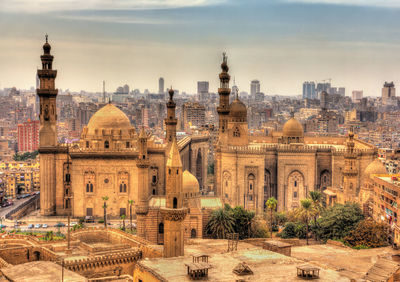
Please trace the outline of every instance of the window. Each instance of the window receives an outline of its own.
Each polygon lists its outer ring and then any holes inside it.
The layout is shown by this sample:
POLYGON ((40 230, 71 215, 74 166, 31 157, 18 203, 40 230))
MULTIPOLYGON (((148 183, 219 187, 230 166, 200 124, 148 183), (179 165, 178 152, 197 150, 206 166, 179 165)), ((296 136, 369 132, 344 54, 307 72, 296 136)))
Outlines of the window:
POLYGON ((156 184, 157 182, 157 177, 158 176, 154 175, 152 177, 152 184, 156 184))
POLYGON ((126 148, 130 148, 130 142, 126 142, 126 148))
POLYGON ((177 199, 175 196, 173 199, 173 208, 176 209, 177 207, 177 199))
POLYGON ((293 197, 296 198, 297 198, 297 192, 296 190, 293 194, 293 197))
POLYGON ((93 209, 91 208, 87 208, 86 211, 86 215, 89 216, 93 216, 93 209))
POLYGON ((107 149, 109 148, 109 141, 105 141, 104 144, 104 148, 107 149))
POLYGON ((86 185, 86 192, 89 193, 93 193, 93 183, 92 183, 89 181, 86 185))
POLYGON ((253 199, 252 195, 249 195, 248 199, 250 200, 248 201, 252 201, 253 199))
POLYGON ((161 222, 158 227, 158 233, 160 234, 164 234, 164 224, 161 222))
POLYGON ((156 195, 156 191, 157 190, 153 189, 152 194, 155 195, 156 195))
POLYGON ((125 215, 126 217, 126 208, 120 208, 120 216, 125 215))
POLYGON ((127 191, 127 187, 126 183, 122 182, 120 185, 120 192, 122 193, 126 193, 127 191))
POLYGON ((297 180, 295 180, 294 183, 294 187, 297 187, 297 180))
POLYGON ((240 137, 240 131, 238 127, 236 127, 233 133, 233 136, 236 137, 240 137))
POLYGON ((65 176, 65 180, 66 182, 70 182, 70 175, 68 172, 65 176))
POLYGON ((86 141, 86 148, 89 148, 89 141, 86 141))

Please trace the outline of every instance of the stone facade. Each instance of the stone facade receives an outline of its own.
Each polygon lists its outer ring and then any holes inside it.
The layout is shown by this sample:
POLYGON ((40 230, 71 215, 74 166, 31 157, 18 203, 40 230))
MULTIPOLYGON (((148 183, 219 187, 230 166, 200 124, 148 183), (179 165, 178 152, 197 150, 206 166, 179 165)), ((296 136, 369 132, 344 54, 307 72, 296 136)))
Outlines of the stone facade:
POLYGON ((288 210, 298 207, 301 199, 307 197, 309 191, 330 189, 334 190, 339 202, 352 201, 357 201, 365 168, 374 160, 376 153, 376 148, 351 136, 351 143, 344 137, 312 136, 306 136, 300 123, 293 117, 287 121, 283 128, 282 132, 274 132, 271 136, 259 137, 253 137, 248 135, 247 112, 246 107, 238 98, 229 105, 226 97, 230 95, 228 69, 225 55, 220 76, 221 85, 219 89, 220 103, 218 110, 220 125, 218 142, 215 146, 215 181, 216 193, 222 201, 234 206, 240 205, 247 209, 262 212, 265 208, 265 202, 270 197, 275 197, 278 201, 278 210, 288 210), (345 171, 346 166, 352 169, 345 171))

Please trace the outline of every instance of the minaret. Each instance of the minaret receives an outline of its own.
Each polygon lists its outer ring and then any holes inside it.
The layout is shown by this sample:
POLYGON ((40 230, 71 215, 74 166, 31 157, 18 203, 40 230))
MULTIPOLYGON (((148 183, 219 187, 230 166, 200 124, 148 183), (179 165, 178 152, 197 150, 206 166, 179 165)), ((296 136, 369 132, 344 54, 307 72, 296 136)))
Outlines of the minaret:
POLYGON ((164 257, 169 257, 184 256, 184 234, 182 222, 187 214, 187 210, 183 205, 183 178, 182 165, 177 143, 175 137, 172 141, 166 166, 166 203, 164 208, 161 208, 161 213, 164 219, 164 257))
POLYGON ((50 53, 51 47, 48 41, 48 37, 46 34, 46 42, 43 46, 44 53, 41 57, 42 65, 42 69, 38 69, 37 72, 40 82, 40 88, 36 90, 40 100, 40 127, 39 131, 40 147, 53 147, 57 146, 57 131, 56 122, 57 118, 56 107, 56 99, 58 91, 55 87, 55 79, 57 75, 57 71, 52 69, 53 56, 50 53))
POLYGON ((145 225, 146 220, 146 216, 148 212, 148 171, 149 163, 147 151, 147 145, 148 137, 145 131, 144 127, 142 127, 138 140, 139 152, 139 156, 136 164, 138 168, 138 202, 136 206, 137 222, 137 235, 143 238, 146 238, 145 225))
POLYGON ((345 165, 343 171, 344 180, 343 187, 343 191, 344 195, 343 202, 351 202, 356 201, 358 191, 357 186, 357 178, 358 174, 357 165, 357 153, 354 149, 355 146, 353 129, 351 129, 348 135, 348 139, 346 143, 346 151, 344 155, 344 159, 345 165))
POLYGON ((48 41, 48 37, 46 34, 46 41, 43 47, 44 54, 41 56, 42 68, 37 70, 37 75, 40 82, 40 86, 37 90, 37 94, 40 100, 40 112, 39 117, 40 121, 39 138, 40 170, 40 187, 41 193, 40 202, 42 215, 53 215, 56 210, 56 154, 59 152, 57 144, 57 131, 56 122, 57 118, 56 99, 58 91, 55 87, 55 79, 58 71, 52 69, 53 56, 50 53, 51 47, 48 41))
POLYGON ((218 105, 217 110, 219 117, 219 136, 218 143, 226 144, 228 136, 227 131, 229 111, 230 111, 229 106, 229 96, 231 91, 229 87, 230 76, 228 73, 229 68, 227 64, 227 58, 226 53, 223 53, 223 61, 221 65, 222 72, 219 75, 220 82, 220 86, 218 90, 219 98, 220 96, 219 107, 218 105))
POLYGON ((169 93, 169 99, 167 103, 166 102, 167 110, 167 117, 165 118, 166 132, 166 139, 169 145, 170 146, 172 142, 176 137, 176 130, 177 120, 175 112, 176 104, 173 100, 174 91, 171 85, 171 88, 168 93, 169 93))

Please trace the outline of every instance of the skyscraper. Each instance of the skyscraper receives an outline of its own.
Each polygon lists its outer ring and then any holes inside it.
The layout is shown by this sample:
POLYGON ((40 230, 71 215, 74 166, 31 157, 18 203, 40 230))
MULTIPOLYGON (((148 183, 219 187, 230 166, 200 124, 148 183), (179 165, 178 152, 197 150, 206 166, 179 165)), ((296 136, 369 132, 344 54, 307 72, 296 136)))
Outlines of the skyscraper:
POLYGON ((260 84, 259 80, 253 80, 251 81, 250 90, 250 94, 253 98, 255 95, 255 94, 260 92, 260 84))
POLYGON ((303 99, 315 99, 317 98, 315 84, 314 82, 304 82, 303 85, 303 99))
POLYGON ((209 82, 207 81, 198 81, 197 84, 197 92, 199 100, 203 101, 206 100, 209 92, 209 82))
POLYGON ((390 105, 393 98, 394 97, 396 96, 395 91, 395 86, 393 82, 386 82, 385 81, 384 86, 382 89, 382 105, 390 105))
POLYGON ((360 101, 363 97, 363 91, 361 90, 359 91, 356 90, 352 91, 352 99, 353 103, 360 102, 360 101))
POLYGON ((161 76, 159 79, 159 89, 158 93, 160 94, 164 94, 164 80, 161 76))
POLYGON ((39 127, 40 125, 38 120, 34 121, 28 120, 29 121, 22 123, 24 124, 18 124, 18 151, 21 152, 31 152, 39 149, 39 127))

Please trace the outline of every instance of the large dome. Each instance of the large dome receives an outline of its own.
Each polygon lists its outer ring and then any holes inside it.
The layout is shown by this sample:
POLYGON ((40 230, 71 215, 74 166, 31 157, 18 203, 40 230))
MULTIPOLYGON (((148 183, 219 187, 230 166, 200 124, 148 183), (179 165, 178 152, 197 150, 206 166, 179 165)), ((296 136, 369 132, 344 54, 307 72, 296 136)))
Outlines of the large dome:
POLYGON ((244 103, 238 99, 235 99, 230 105, 230 116, 233 117, 238 118, 242 118, 246 119, 247 117, 247 109, 244 103))
POLYGON ((284 124, 282 133, 284 137, 303 137, 304 132, 301 123, 293 117, 292 117, 284 124))
POLYGON ((189 172, 190 171, 185 170, 183 173, 183 193, 198 193, 199 191, 199 185, 198 181, 194 175, 189 172))
POLYGON ((129 118, 119 109, 112 104, 108 104, 103 107, 94 114, 91 118, 87 126, 88 130, 88 135, 94 135, 96 129, 101 131, 101 130, 105 129, 126 130, 130 130, 132 127, 129 118))
POLYGON ((380 160, 376 158, 375 160, 368 165, 364 172, 364 177, 368 178, 372 175, 375 174, 386 174, 387 172, 385 166, 380 160))

